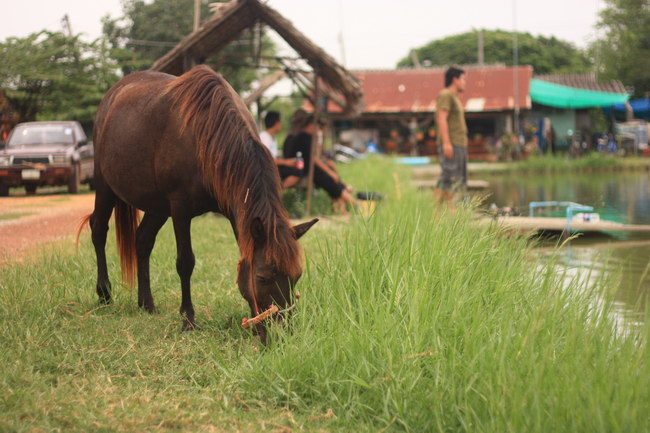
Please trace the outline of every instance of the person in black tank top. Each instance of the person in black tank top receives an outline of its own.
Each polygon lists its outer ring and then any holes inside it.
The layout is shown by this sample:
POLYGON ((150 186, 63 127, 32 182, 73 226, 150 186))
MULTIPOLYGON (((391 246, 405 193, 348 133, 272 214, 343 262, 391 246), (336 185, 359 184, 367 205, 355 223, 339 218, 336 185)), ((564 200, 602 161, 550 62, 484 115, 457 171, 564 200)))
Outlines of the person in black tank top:
MULTIPOLYGON (((305 162, 303 170, 306 177, 308 174, 313 138, 316 134, 316 126, 313 115, 307 113, 303 110, 298 110, 292 117, 292 126, 290 131, 284 142, 283 149, 283 154, 284 158, 295 158, 300 152, 305 162)), ((335 212, 347 213, 346 206, 348 204, 355 205, 356 204, 348 189, 334 170, 319 158, 315 156, 314 163, 314 185, 325 190, 331 198, 335 212)), ((322 126, 319 122, 319 127, 322 126)))

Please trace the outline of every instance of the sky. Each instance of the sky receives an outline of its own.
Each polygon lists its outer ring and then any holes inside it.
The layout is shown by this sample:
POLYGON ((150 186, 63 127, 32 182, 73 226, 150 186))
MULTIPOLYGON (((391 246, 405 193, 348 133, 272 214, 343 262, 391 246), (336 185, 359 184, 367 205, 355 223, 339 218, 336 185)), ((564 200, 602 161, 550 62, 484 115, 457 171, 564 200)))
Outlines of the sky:
MULTIPOLYGON (((379 69, 394 68, 399 60, 407 55, 410 49, 420 46, 432 40, 477 29, 515 29, 537 35, 551 36, 568 41, 579 47, 584 47, 597 36, 595 25, 598 20, 598 13, 604 6, 604 0, 546 0, 542 2, 530 0, 268 0, 268 4, 291 21, 304 34, 345 66, 352 69, 379 69)), ((85 33, 87 41, 101 36, 101 19, 103 15, 120 16, 122 11, 121 0, 24 0, 20 1, 0 0, 4 16, 0 31, 0 41, 12 36, 21 37, 44 29, 62 30, 61 18, 67 13, 74 33, 85 33)), ((193 13, 193 0, 187 0, 189 14, 193 13)), ((287 49, 282 54, 293 54, 287 49)))

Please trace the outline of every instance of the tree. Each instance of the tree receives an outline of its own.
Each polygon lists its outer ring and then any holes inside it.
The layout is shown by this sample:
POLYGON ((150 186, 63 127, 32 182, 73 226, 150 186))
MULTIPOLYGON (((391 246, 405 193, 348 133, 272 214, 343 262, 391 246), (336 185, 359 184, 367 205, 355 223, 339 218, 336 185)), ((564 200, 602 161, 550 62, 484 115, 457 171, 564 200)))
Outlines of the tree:
POLYGON ((600 20, 597 26, 600 31, 601 37, 591 45, 591 52, 599 71, 604 79, 619 79, 633 91, 633 95, 637 97, 648 97, 650 92, 650 3, 646 0, 606 0, 606 7, 600 12, 600 20))
POLYGON ((60 32, 41 31, 22 38, 10 38, 0 44, 0 85, 11 105, 21 121, 42 120, 77 120, 81 122, 91 122, 94 116, 98 105, 104 94, 117 78, 114 67, 107 56, 107 47, 100 41, 88 43, 81 40, 79 36, 68 36, 60 32))
MULTIPOLYGON (((519 65, 532 65, 536 74, 567 73, 582 73, 590 70, 591 65, 586 55, 570 43, 552 37, 534 36, 528 33, 517 33, 519 65)), ((421 47, 415 49, 419 61, 427 65, 438 66, 473 64, 478 63, 478 31, 472 31, 432 41, 421 47)), ((500 63, 508 65, 513 65, 513 32, 498 30, 482 30, 484 42, 484 60, 486 64, 500 63)), ((407 56, 398 62, 398 67, 414 66, 411 57, 407 56)))
MULTIPOLYGON (((156 60, 164 55, 193 30, 193 2, 189 0, 155 0, 150 3, 139 0, 126 0, 123 7, 124 17, 115 19, 108 17, 103 18, 103 32, 112 47, 112 56, 116 59, 125 75, 132 72, 149 68, 156 60)), ((252 31, 244 31, 240 37, 221 51, 217 58, 207 59, 206 63, 222 74, 237 91, 247 90, 257 75, 255 67, 256 42, 252 31)), ((276 50, 274 45, 268 37, 262 36, 261 50, 264 56, 273 56, 276 50)), ((201 0, 201 16, 204 20, 210 16, 208 0, 201 0)))

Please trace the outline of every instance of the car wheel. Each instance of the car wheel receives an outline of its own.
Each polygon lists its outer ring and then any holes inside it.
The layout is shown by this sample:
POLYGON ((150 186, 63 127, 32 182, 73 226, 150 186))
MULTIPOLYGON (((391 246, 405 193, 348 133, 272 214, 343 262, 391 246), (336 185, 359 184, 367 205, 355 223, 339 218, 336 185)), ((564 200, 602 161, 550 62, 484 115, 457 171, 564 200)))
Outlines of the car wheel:
POLYGON ((0 183, 0 197, 5 197, 9 196, 9 186, 7 185, 1 185, 0 183))
POLYGON ((37 187, 38 186, 31 184, 27 184, 29 185, 25 185, 25 188, 27 195, 32 195, 36 193, 37 187))
POLYGON ((72 166, 72 171, 71 176, 69 180, 68 187, 68 193, 75 194, 79 193, 80 187, 80 167, 78 163, 77 163, 72 166))

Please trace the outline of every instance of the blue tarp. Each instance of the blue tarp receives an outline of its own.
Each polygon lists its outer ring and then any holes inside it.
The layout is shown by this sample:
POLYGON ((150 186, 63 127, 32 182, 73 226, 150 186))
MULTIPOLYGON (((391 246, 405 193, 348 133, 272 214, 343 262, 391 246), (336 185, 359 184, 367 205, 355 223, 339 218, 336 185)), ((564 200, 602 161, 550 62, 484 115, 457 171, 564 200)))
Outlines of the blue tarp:
MULTIPOLYGON (((636 118, 650 119, 650 99, 644 98, 640 99, 633 100, 629 102, 636 118)), ((625 113, 625 104, 615 104, 610 107, 604 108, 605 113, 609 114, 612 109, 618 113, 625 113)))

